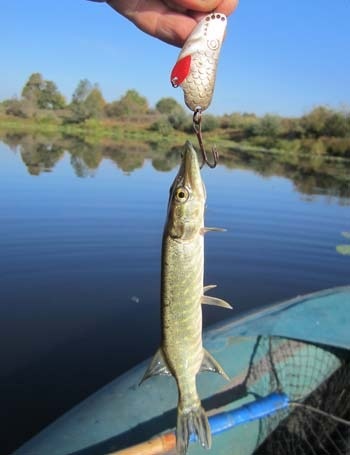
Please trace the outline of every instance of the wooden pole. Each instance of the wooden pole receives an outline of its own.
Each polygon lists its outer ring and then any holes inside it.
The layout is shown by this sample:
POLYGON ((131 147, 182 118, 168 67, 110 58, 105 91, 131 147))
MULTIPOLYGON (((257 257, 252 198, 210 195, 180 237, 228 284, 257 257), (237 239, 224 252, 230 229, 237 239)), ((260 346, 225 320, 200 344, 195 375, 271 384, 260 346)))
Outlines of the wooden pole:
POLYGON ((135 445, 131 447, 114 452, 113 452, 108 455, 160 455, 166 453, 175 448, 176 444, 176 438, 174 433, 167 433, 160 436, 145 442, 135 445))

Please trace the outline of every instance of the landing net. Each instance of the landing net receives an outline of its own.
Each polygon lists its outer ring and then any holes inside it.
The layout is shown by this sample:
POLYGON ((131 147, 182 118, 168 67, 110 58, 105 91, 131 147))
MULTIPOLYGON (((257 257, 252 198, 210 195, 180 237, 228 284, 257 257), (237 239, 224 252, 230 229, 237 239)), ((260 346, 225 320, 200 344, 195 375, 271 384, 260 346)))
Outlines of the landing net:
POLYGON ((268 393, 275 392, 285 393, 291 403, 289 407, 278 411, 269 416, 259 420, 259 430, 254 455, 346 455, 350 455, 350 364, 349 351, 328 348, 320 345, 307 344, 292 340, 288 340, 276 337, 258 337, 245 381, 246 389, 258 399, 268 393))

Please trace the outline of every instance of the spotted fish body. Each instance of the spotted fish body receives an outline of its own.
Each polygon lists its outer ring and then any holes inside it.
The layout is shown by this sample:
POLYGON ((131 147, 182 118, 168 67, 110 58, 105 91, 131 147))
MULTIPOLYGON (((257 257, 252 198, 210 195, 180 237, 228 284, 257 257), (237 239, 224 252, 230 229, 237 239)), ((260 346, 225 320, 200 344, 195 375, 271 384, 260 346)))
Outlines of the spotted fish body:
POLYGON ((177 443, 177 455, 186 454, 190 434, 194 432, 203 446, 207 448, 211 447, 211 435, 207 417, 199 399, 196 387, 196 376, 199 371, 215 371, 227 377, 220 365, 202 346, 202 313, 201 304, 206 303, 231 308, 227 302, 213 297, 204 296, 204 292, 215 286, 203 287, 204 259, 204 232, 217 228, 204 228, 204 211, 206 196, 205 186, 201 178, 200 170, 196 153, 191 144, 187 141, 179 171, 170 190, 167 218, 164 228, 162 250, 161 302, 162 330, 162 343, 145 374, 144 379, 159 374, 174 376, 178 389, 177 443))
POLYGON ((213 13, 204 17, 197 25, 186 41, 179 55, 178 60, 171 73, 171 82, 174 87, 181 86, 184 92, 184 97, 186 105, 193 111, 199 109, 203 111, 209 107, 213 94, 216 76, 216 70, 222 43, 224 39, 227 22, 226 16, 221 13, 213 13))

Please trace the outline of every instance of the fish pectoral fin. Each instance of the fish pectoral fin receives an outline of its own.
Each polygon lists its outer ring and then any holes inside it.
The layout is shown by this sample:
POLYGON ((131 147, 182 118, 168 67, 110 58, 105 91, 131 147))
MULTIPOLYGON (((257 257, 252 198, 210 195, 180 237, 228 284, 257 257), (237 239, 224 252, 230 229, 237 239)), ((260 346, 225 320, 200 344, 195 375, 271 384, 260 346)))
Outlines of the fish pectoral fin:
MULTIPOLYGON (((227 302, 222 299, 221 299, 214 297, 203 295, 201 298, 201 303, 204 304, 219 306, 225 308, 232 309, 232 306, 227 302)), ((216 285, 208 285, 203 287, 203 294, 204 294, 208 291, 216 287, 216 285)))
POLYGON ((224 228, 208 227, 204 227, 201 229, 201 233, 204 234, 208 232, 225 232, 228 230, 224 228))
POLYGON ((200 371, 207 371, 219 373, 221 375, 227 380, 229 381, 229 378, 221 366, 215 359, 207 350, 203 348, 204 353, 202 363, 200 369, 200 371))
POLYGON ((229 303, 222 299, 210 296, 203 295, 201 298, 201 303, 204 304, 213 305, 229 309, 232 309, 232 307, 229 303))
POLYGON ((204 286, 203 289, 203 294, 204 294, 208 291, 212 289, 217 287, 217 285, 206 285, 208 286, 204 286))
POLYGON ((167 365, 161 348, 159 348, 156 353, 149 365, 142 379, 139 384, 140 385, 146 380, 152 376, 161 375, 172 376, 172 375, 167 365))

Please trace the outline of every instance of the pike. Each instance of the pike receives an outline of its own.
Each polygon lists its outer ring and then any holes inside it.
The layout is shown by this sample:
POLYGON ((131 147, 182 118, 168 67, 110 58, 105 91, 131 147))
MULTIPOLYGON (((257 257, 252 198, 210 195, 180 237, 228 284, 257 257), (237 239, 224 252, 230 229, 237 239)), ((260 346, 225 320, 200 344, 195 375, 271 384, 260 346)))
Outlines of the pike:
POLYGON ((209 371, 216 372, 229 379, 223 369, 210 353, 203 348, 202 339, 202 313, 201 304, 210 304, 228 308, 232 307, 224 300, 204 295, 205 292, 215 287, 215 285, 203 286, 204 264, 204 234, 209 231, 223 231, 223 229, 204 227, 204 215, 206 196, 205 186, 202 180, 196 152, 190 142, 186 142, 179 171, 170 189, 167 216, 163 235, 162 248, 161 303, 162 336, 161 345, 150 364, 141 382, 154 375, 174 376, 178 389, 178 408, 176 434, 177 455, 184 455, 187 451, 190 435, 195 432, 203 448, 211 448, 211 433, 207 417, 197 392, 196 383, 196 375, 201 371, 209 371))

